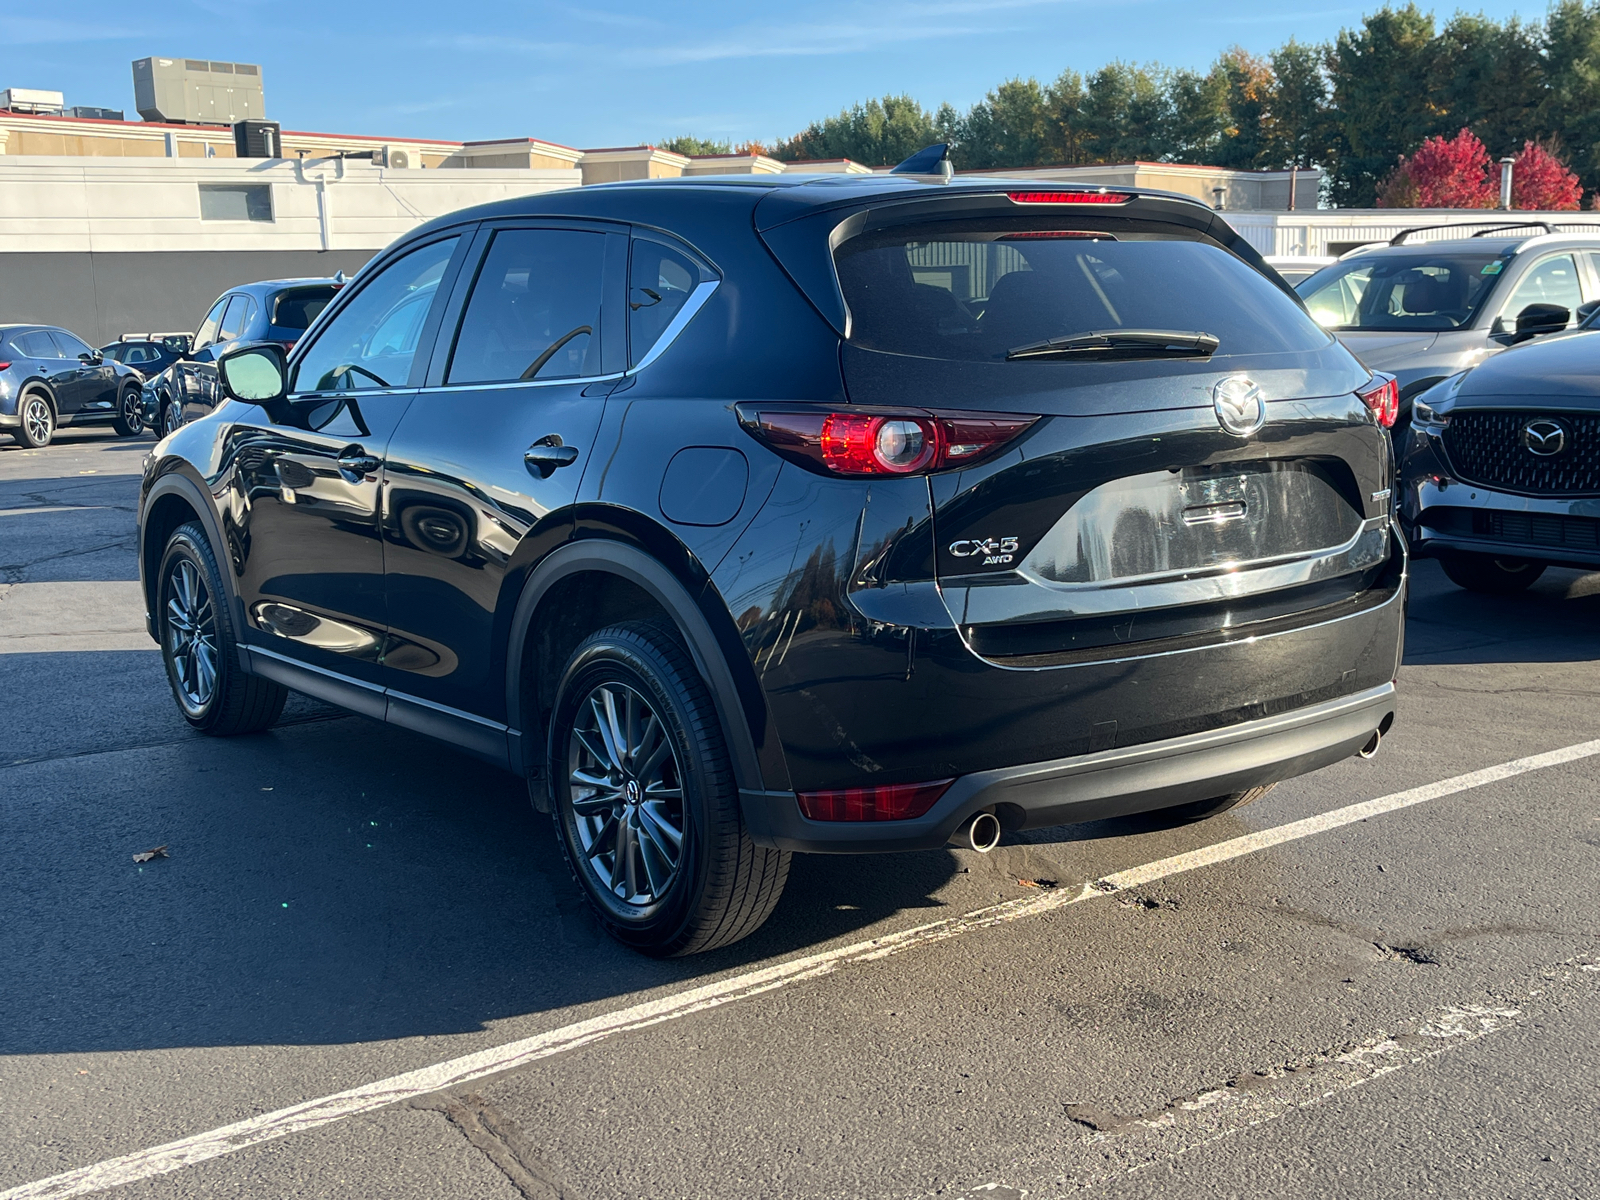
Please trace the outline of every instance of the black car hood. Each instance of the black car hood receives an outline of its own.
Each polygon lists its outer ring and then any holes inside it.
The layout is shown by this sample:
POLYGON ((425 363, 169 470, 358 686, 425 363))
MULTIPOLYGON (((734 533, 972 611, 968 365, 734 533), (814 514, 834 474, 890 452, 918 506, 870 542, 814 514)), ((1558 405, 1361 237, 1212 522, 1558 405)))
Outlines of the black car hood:
POLYGON ((1535 341, 1497 354, 1467 373, 1451 396, 1456 405, 1504 406, 1524 399, 1536 402, 1553 398, 1600 401, 1600 330, 1535 341))

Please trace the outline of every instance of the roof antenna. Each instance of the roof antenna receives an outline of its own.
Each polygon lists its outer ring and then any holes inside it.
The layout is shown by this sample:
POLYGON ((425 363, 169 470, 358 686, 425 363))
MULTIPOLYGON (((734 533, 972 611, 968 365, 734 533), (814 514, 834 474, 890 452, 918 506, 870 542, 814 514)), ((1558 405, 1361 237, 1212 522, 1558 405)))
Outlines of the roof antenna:
POLYGON ((948 180, 953 177, 953 168, 949 157, 950 143, 938 143, 924 148, 906 159, 891 169, 890 173, 935 176, 948 180))

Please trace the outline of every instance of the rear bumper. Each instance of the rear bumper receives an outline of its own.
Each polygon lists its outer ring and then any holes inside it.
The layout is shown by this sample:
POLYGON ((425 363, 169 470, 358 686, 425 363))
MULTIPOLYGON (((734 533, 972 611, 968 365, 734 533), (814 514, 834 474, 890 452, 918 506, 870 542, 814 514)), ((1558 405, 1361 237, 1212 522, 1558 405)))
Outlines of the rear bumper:
POLYGON ((1007 829, 1038 828, 1140 813, 1229 794, 1308 773, 1353 755, 1379 730, 1393 722, 1396 692, 1392 682, 1351 695, 1263 719, 1136 746, 975 773, 959 779, 924 818, 891 822, 816 822, 804 818, 792 793, 748 792, 742 795, 746 824, 757 843, 800 852, 861 853, 926 849, 941 846, 972 814, 993 810, 1007 829))

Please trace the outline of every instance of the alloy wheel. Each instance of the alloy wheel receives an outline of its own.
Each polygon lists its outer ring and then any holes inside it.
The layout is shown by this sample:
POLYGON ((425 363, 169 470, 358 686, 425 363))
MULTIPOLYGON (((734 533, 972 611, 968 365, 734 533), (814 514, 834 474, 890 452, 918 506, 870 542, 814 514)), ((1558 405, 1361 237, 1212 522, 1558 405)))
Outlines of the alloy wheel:
POLYGON ((48 442, 53 432, 53 414, 48 403, 42 397, 31 394, 24 403, 23 422, 30 440, 37 445, 42 445, 48 442))
POLYGON ((170 435, 180 427, 176 403, 169 402, 161 408, 161 431, 163 436, 170 435))
POLYGON ((184 557, 173 563, 167 580, 166 629, 167 649, 180 702, 191 715, 201 714, 214 697, 217 681, 217 640, 216 617, 209 591, 195 563, 184 557))
POLYGON ((142 397, 139 391, 134 389, 126 389, 123 394, 122 411, 123 422, 126 428, 135 432, 141 431, 143 426, 142 403, 142 397))
POLYGON ((600 889, 630 907, 643 909, 657 904, 669 890, 683 862, 686 822, 680 766, 664 723, 642 694, 619 682, 607 682, 594 687, 579 709, 571 734, 567 759, 572 811, 583 863, 600 889))

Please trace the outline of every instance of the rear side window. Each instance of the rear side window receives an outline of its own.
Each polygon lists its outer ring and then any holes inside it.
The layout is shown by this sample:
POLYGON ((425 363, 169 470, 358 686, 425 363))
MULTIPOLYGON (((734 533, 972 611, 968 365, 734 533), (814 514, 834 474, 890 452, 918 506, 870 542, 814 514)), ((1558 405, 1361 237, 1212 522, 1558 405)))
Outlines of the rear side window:
POLYGON ((1216 356, 1315 350, 1330 340, 1280 288, 1225 250, 1208 243, 1126 232, 973 230, 954 233, 923 227, 866 235, 846 242, 835 255, 840 284, 851 315, 851 342, 866 348, 918 356, 975 361, 1004 361, 1009 351, 1050 339, 1093 333, 1150 330, 1208 333, 1219 340, 1216 356))
POLYGON ((630 366, 636 366, 658 342, 671 322, 683 308, 702 279, 701 269, 688 257, 660 243, 637 238, 632 242, 629 287, 629 332, 630 366))
POLYGON ((47 332, 35 330, 13 336, 12 343, 20 354, 29 357, 51 359, 58 357, 58 353, 54 343, 47 332))
POLYGON ((270 322, 273 326, 295 330, 305 330, 339 290, 336 286, 329 285, 283 292, 276 297, 270 322))
POLYGON ((450 384, 525 381, 601 375, 600 352, 605 235, 574 230, 501 230, 495 234, 467 305, 445 381, 450 384))

